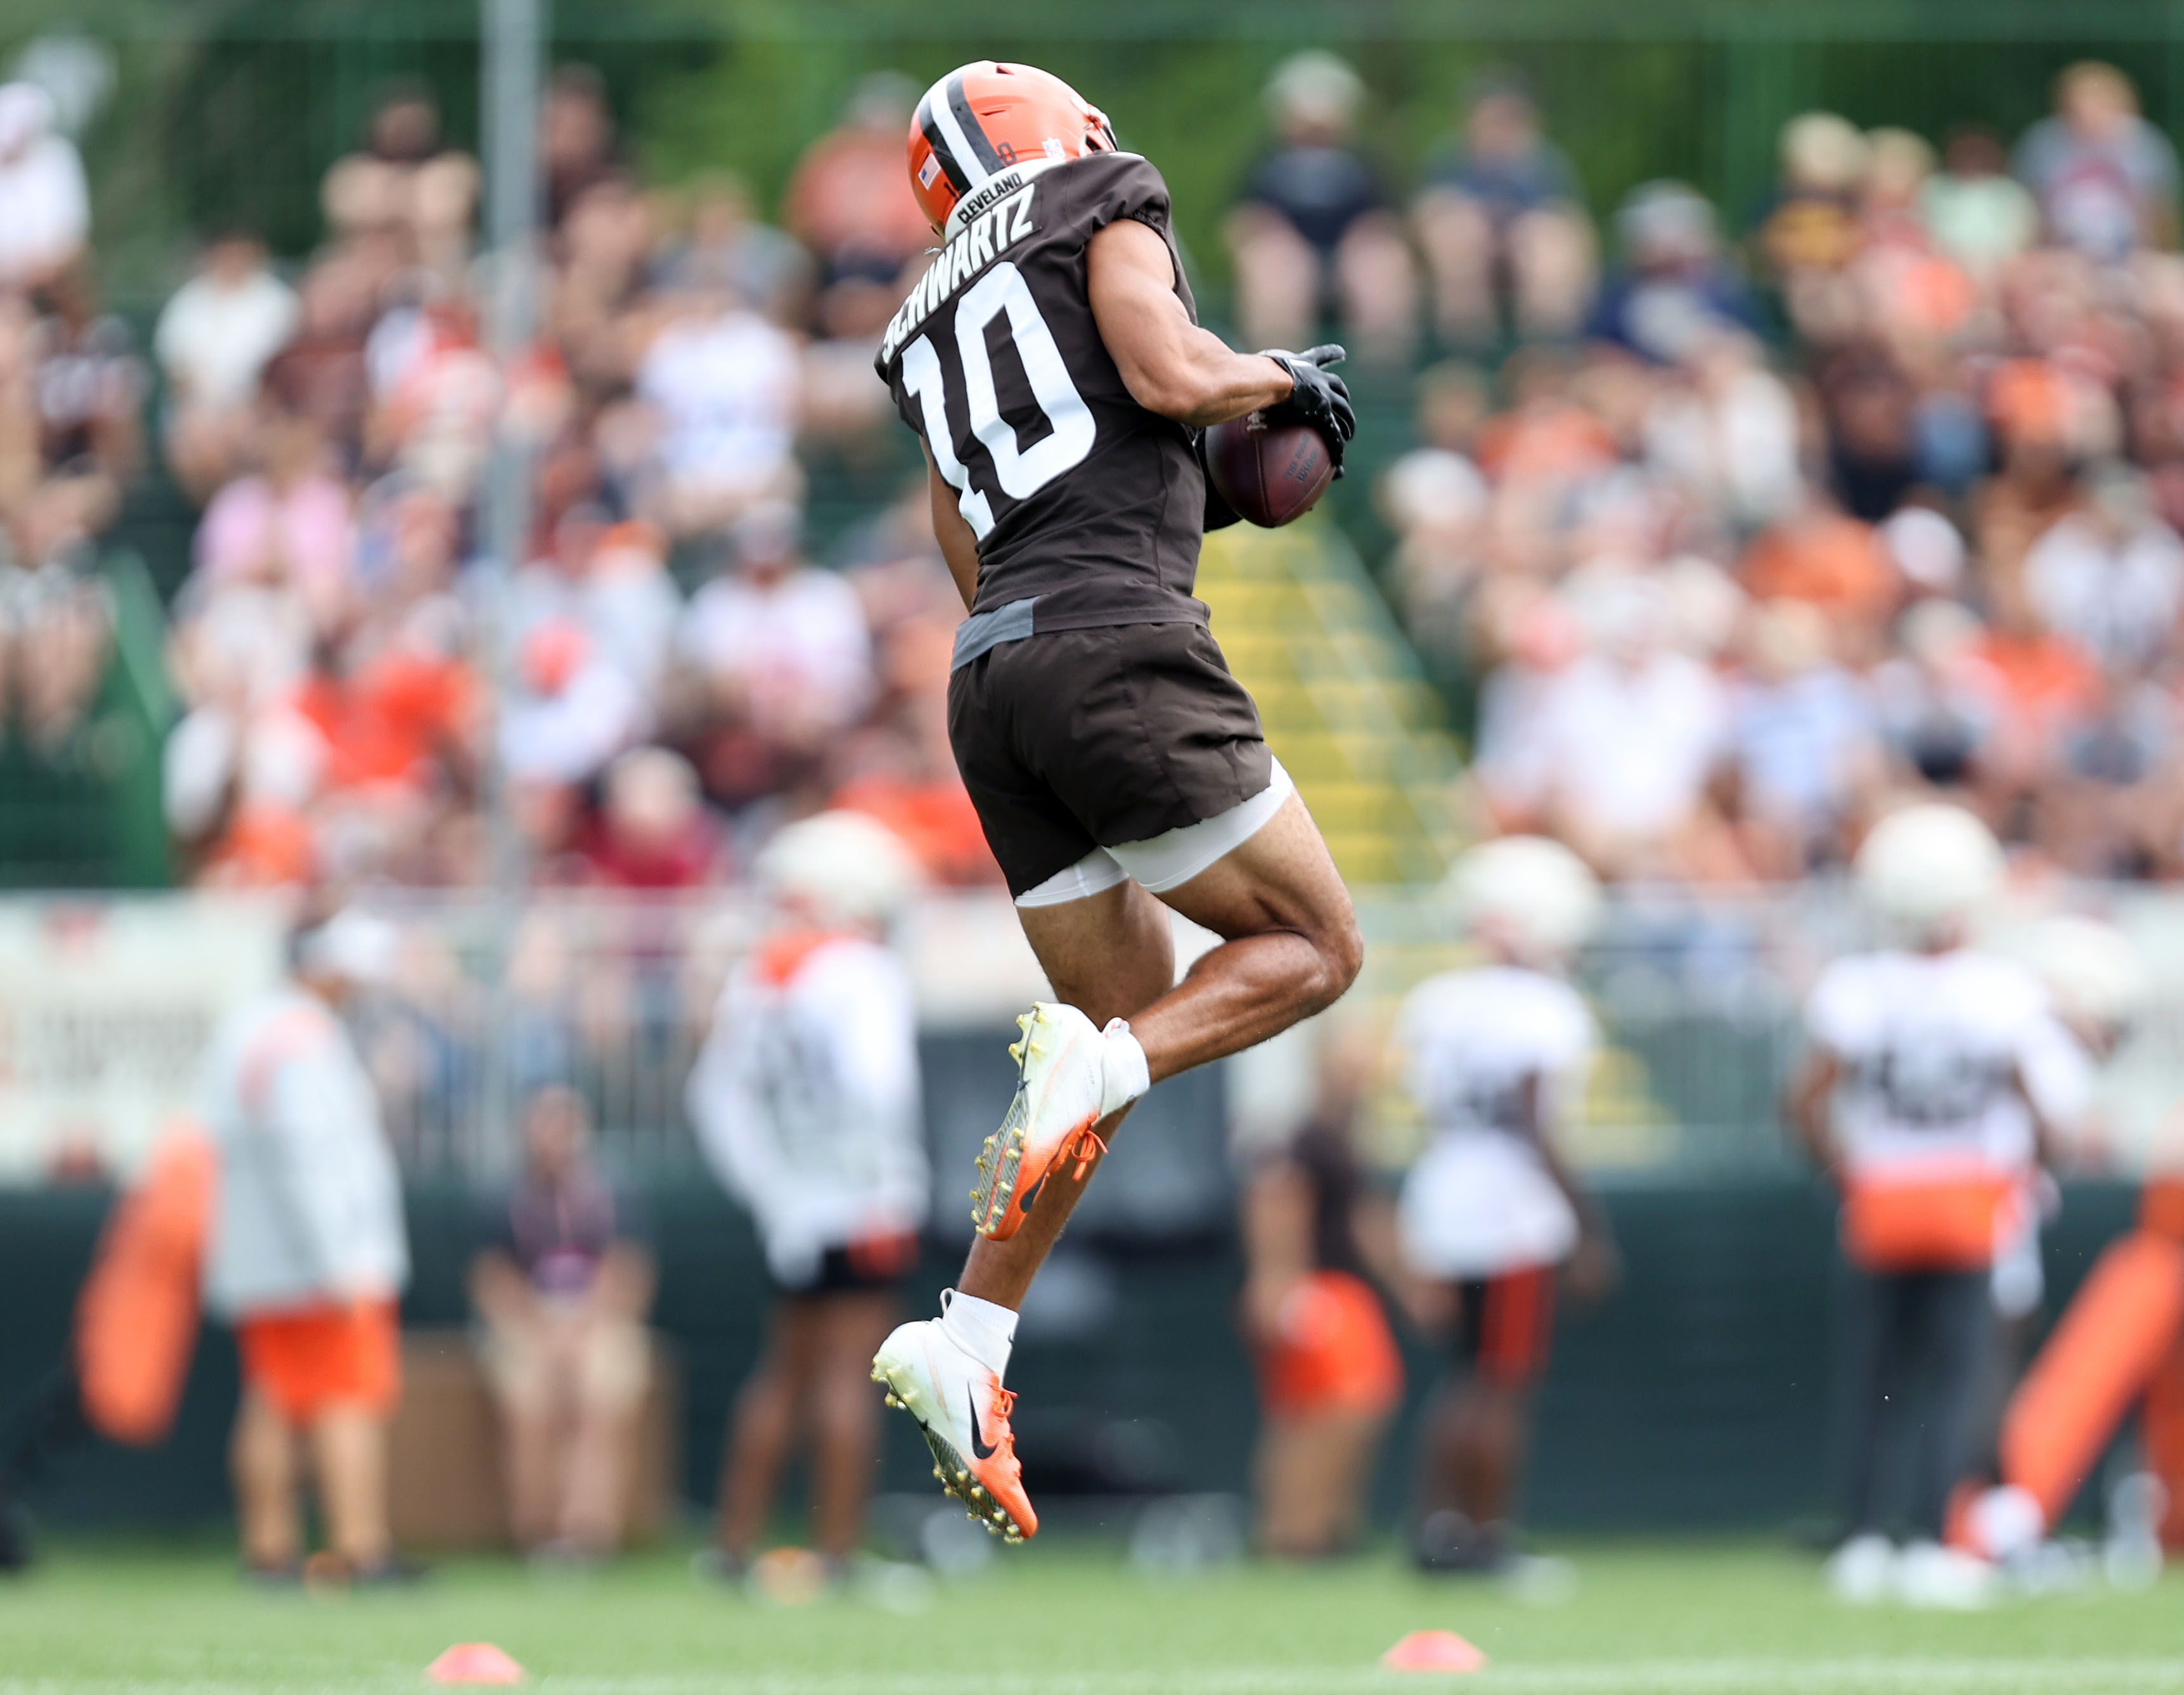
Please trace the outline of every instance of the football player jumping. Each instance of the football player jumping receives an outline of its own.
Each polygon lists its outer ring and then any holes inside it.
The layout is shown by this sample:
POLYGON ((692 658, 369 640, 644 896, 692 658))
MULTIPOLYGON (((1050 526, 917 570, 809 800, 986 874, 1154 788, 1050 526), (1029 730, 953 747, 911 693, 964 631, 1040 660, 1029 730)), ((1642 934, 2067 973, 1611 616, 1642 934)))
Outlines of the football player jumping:
POLYGON ((1264 742, 1254 703, 1228 673, 1192 588, 1208 501, 1197 432, 1254 411, 1317 427, 1338 460, 1355 422, 1343 384, 1323 369, 1341 349, 1240 354, 1198 325, 1170 227, 1170 196, 1153 164, 1118 148, 1106 118, 1056 77, 1028 66, 977 61, 935 81, 916 109, 907 143, 911 184, 944 245, 885 332, 876 365, 928 456, 935 532, 969 613, 955 638, 950 730, 959 767, 1056 998, 1022 1018, 1016 1097, 980 1161, 973 1201, 978 1240, 939 1318, 900 1326, 879 1349, 872 1374, 924 1430, 944 1486, 1011 1540, 1036 1531, 1014 1453, 1006 1375, 1017 1310, 1123 1113, 1154 1082, 1255 1045, 1334 1001, 1356 977, 1362 949, 1350 900, 1311 817, 1264 742), (1178 984, 1166 906, 1223 938, 1178 984))

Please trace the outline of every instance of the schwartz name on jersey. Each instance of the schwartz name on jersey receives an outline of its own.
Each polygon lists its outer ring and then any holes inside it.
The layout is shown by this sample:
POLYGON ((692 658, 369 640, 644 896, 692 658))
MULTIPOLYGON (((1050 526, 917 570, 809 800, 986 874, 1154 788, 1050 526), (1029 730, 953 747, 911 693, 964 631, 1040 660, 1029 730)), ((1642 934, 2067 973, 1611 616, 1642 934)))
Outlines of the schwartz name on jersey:
MULTIPOLYGON (((1144 409, 1130 395, 1100 337, 1089 303, 1085 247, 1097 231, 1122 218, 1136 219, 1162 235, 1175 257, 1167 187, 1152 164, 1130 153, 1096 153, 1070 160, 1030 159, 1003 170, 956 205, 947 220, 947 243, 889 325, 875 362, 904 419, 920 434, 976 538, 981 566, 973 616, 995 614, 1009 636, 1130 623, 1205 622, 1206 611, 1192 595, 1206 504, 1204 477, 1186 427, 1144 409)), ((1176 293, 1195 320, 1195 306, 1176 258, 1176 293)))

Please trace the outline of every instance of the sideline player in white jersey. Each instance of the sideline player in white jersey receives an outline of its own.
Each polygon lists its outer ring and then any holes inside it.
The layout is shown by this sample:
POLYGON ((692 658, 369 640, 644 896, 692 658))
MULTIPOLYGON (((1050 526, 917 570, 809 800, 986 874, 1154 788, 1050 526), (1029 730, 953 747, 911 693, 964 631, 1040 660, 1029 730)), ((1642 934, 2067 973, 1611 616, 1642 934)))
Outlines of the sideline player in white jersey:
POLYGON ((1940 1543, 1949 1493, 1975 1459, 1979 1390, 1997 1342, 1994 1263, 2025 1229, 2035 1177, 2048 1158, 2050 1136, 2036 1081, 2052 1064, 2058 1031, 2042 985, 2020 965, 1971 945, 1973 920, 2001 888, 2003 856, 1986 825, 1962 808, 1929 803, 1886 817, 1863 844, 1854 866, 1862 895, 1887 933, 1889 946, 1832 962, 1816 981, 1806 1008, 1809 1053, 1787 1104, 1791 1124, 1806 1151, 1834 1180, 1842 1197, 1841 1241, 1849 1267, 1848 1363, 1853 1425, 1846 1507, 1849 1536, 1830 1561, 1830 1582, 1845 1598, 1958 1605, 1979 1600, 1992 1575, 1940 1543), (1901 1528, 1910 1538, 1899 1555, 1892 1538, 1901 1528))
POLYGON ((1558 1272, 1582 1300, 1604 1296, 1616 1277, 1616 1256, 1604 1218, 1556 1152, 1555 1133, 1581 1092, 1599 1042, 1593 1017, 1562 973, 1596 919, 1601 898, 1594 876, 1569 850, 1546 839, 1512 837, 1470 850, 1451 873, 1447 891, 1489 963, 1428 979, 1406 998, 1395 1026, 1392 1057, 1432 1140, 1404 1184, 1398 1214, 1401 1244, 1420 1322, 1451 1336, 1457 1369, 1439 1391, 1423 1432, 1414 1557, 1423 1570, 1452 1572, 1494 1570, 1513 1558, 1509 1520, 1527 1443, 1530 1396, 1546 1363, 1558 1272))
POLYGON ((231 1012, 214 1032, 205 1060, 198 1113, 217 1153, 216 1204, 203 1269, 206 1309, 234 1324, 243 1383, 231 1452, 246 1563, 255 1576, 280 1581, 300 1575, 304 1532, 297 1450, 307 1447, 329 1547, 314 1564, 357 1583, 400 1581, 415 1571, 393 1553, 387 1521, 387 1430, 401 1391, 398 1300, 410 1270, 400 1180, 373 1083, 339 1014, 355 993, 385 984, 395 971, 400 937, 387 921, 350 908, 298 938, 289 979, 231 1012))
POLYGON ((878 1420, 867 1380, 872 1352, 900 1316, 899 1282, 913 1268, 928 1202, 913 997, 906 969, 884 941, 888 922, 916 888, 918 870, 907 849, 883 826, 860 814, 836 811, 787 825, 765 848, 755 868, 776 910, 773 927, 725 985, 712 1031, 687 1084, 687 1107, 715 1172, 753 1213, 777 1296, 766 1352, 738 1396, 724 1465, 712 1567, 717 1575, 740 1575, 767 1520, 779 1472, 800 1433, 810 1436, 816 1548, 838 1570, 856 1551, 869 1488, 878 1420))
POLYGON ((1152 1083, 1260 1042, 1334 1001, 1356 977, 1362 947, 1348 896, 1311 817, 1266 745, 1254 704, 1228 673, 1192 588, 1209 502, 1196 432, 1253 412, 1318 429, 1337 463, 1356 421, 1340 381, 1324 371, 1340 348, 1240 354, 1199 326, 1173 236, 1168 190, 1150 162, 1120 150, 1106 117, 1058 79, 1029 66, 978 61, 943 76, 923 97, 907 137, 911 184, 944 245, 884 333, 875 365, 928 453, 936 536, 968 611, 952 655, 949 732, 958 765, 1055 997, 1023 1018, 1017 1097, 981 1161, 972 1209, 979 1236, 943 1316, 895 1331, 873 1360, 873 1374, 922 1426, 947 1488, 1011 1539, 1033 1534, 1037 1519, 1021 1486, 1003 1386, 1018 1307, 1124 1112, 1152 1083), (1167 907, 1222 938, 1178 984, 1167 907))

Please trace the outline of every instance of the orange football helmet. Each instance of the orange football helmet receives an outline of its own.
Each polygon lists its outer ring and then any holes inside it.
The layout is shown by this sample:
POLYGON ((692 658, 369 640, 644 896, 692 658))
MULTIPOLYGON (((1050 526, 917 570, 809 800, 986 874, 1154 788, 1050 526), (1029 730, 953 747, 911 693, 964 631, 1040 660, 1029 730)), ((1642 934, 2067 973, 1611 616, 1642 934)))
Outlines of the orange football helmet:
POLYGON ((1118 150, 1109 120, 1061 80, 1036 67, 987 60, 967 64, 937 81, 919 102, 908 135, 908 167, 916 197, 934 229, 939 231, 959 200, 1008 167, 1029 159, 1078 158, 1089 152, 1118 150))

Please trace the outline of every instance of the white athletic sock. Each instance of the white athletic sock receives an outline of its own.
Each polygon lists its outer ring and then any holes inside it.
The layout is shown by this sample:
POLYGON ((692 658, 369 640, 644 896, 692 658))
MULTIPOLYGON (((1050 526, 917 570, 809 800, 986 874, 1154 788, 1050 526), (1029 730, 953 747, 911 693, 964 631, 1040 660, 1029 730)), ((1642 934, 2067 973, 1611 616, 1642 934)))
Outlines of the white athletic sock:
POLYGON ((944 1292, 940 1323, 944 1331, 965 1353, 992 1371, 997 1379, 1004 1378, 1011 1352, 1018 1314, 1008 1307, 952 1290, 944 1292))
POLYGON ((1102 1118, 1142 1097, 1150 1087, 1149 1064, 1142 1046, 1132 1034, 1126 1019, 1112 1018, 1104 1030, 1102 1118))

